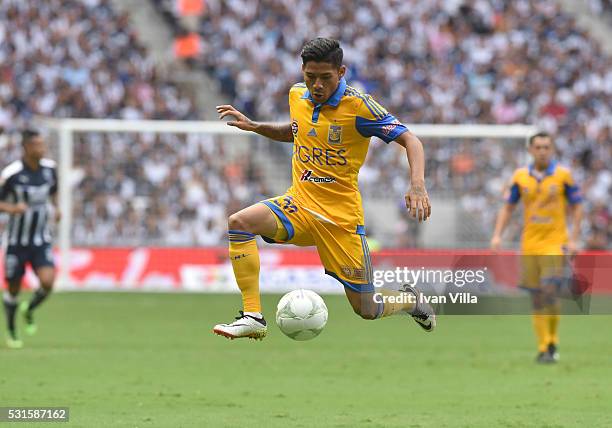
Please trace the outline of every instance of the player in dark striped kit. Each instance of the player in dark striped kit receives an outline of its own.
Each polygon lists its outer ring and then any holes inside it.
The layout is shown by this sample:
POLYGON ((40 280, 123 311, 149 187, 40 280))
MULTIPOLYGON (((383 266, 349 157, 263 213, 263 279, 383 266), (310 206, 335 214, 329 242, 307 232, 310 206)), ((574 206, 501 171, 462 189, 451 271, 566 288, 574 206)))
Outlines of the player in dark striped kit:
POLYGON ((55 268, 53 259, 49 221, 59 220, 59 212, 56 199, 58 180, 54 161, 43 158, 46 149, 44 140, 38 132, 31 130, 25 130, 22 135, 23 158, 10 164, 3 169, 0 175, 0 211, 9 213, 10 217, 4 239, 6 248, 4 269, 8 287, 3 296, 8 328, 7 343, 8 348, 21 348, 23 344, 19 337, 15 324, 15 319, 18 306, 18 296, 27 263, 31 265, 40 282, 40 286, 34 293, 29 302, 23 302, 19 309, 23 313, 26 326, 26 333, 35 334, 37 326, 34 322, 33 312, 48 296, 52 289, 55 277, 55 268))

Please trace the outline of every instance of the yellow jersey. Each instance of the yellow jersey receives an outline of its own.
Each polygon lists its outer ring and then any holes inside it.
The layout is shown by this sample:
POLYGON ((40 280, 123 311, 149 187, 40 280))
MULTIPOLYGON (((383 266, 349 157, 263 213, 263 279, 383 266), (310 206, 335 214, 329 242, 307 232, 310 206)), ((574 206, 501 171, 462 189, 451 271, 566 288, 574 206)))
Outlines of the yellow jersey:
POLYGON ((567 209, 568 204, 573 205, 582 201, 579 189, 574 181, 570 170, 559 165, 555 161, 551 161, 548 167, 540 176, 532 166, 517 169, 512 178, 507 203, 516 204, 519 200, 523 200, 524 212, 524 221, 521 245, 523 253, 537 255, 548 255, 563 254, 563 246, 568 242, 568 233, 566 221, 567 209))
POLYGON ((362 201, 358 186, 358 173, 366 157, 371 136, 376 136, 388 143, 407 131, 406 127, 368 95, 348 86, 343 77, 337 89, 325 103, 318 104, 313 101, 305 84, 300 82, 290 89, 289 100, 291 123, 294 140, 292 160, 292 184, 287 193, 296 197, 300 204, 322 221, 333 223, 350 232, 363 234, 364 224, 362 201))

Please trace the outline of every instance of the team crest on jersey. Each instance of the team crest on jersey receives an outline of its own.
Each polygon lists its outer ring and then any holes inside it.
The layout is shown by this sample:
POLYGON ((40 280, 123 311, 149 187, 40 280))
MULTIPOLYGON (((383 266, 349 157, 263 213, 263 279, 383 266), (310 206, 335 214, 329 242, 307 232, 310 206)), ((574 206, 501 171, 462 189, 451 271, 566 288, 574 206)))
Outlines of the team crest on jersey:
POLYGON ((340 144, 342 140, 342 126, 338 125, 331 125, 329 126, 328 137, 328 143, 331 144, 340 144))
POLYGON ((297 120, 293 119, 291 123, 291 127, 294 137, 297 137, 298 131, 298 124, 297 120))
POLYGON ((24 183, 30 182, 29 181, 29 177, 25 175, 20 175, 18 178, 19 182, 24 183))

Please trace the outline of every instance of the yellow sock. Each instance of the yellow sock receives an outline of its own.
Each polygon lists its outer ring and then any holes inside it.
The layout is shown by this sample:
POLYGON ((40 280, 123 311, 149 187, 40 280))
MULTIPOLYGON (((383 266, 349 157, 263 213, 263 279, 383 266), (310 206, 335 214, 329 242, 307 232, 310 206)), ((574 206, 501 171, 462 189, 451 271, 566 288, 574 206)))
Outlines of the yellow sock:
POLYGON ((404 312, 407 313, 411 312, 414 308, 416 303, 416 299, 413 293, 407 293, 393 290, 381 289, 378 293, 384 297, 383 310, 379 318, 381 318, 404 312))
POLYGON ((556 345, 559 343, 558 330, 560 319, 560 304, 556 304, 550 305, 547 309, 549 314, 548 317, 549 328, 550 342, 556 345))
POLYGON ((551 341, 550 339, 549 326, 549 315, 543 314, 542 311, 534 311, 533 317, 533 324, 536 335, 538 346, 538 352, 545 352, 548 350, 548 346, 551 341))
POLYGON ((241 290, 243 303, 243 310, 246 312, 261 312, 261 305, 259 289, 259 278, 260 262, 258 248, 255 239, 255 235, 247 232, 231 230, 229 233, 229 254, 237 284, 241 290))
POLYGON ((559 314, 555 314, 553 315, 549 315, 549 321, 550 341, 551 343, 557 345, 559 342, 558 332, 558 328, 560 320, 560 316, 559 314))

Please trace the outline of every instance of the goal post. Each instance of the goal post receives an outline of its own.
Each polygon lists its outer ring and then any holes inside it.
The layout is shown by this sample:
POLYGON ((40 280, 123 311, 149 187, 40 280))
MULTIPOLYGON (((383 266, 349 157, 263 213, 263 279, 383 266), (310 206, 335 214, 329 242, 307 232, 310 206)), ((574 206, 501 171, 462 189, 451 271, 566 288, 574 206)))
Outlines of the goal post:
MULTIPOLYGON (((70 286, 70 257, 72 246, 71 234, 73 223, 73 174, 76 133, 106 133, 201 134, 245 137, 246 133, 221 121, 190 121, 144 120, 94 119, 60 118, 48 118, 40 117, 35 120, 39 126, 55 133, 58 138, 59 205, 62 213, 62 219, 59 225, 57 246, 59 254, 58 285, 70 286)), ((470 138, 521 139, 525 140, 538 130, 534 125, 512 125, 442 124, 409 124, 409 129, 416 135, 423 139, 466 139, 470 138)))

